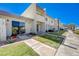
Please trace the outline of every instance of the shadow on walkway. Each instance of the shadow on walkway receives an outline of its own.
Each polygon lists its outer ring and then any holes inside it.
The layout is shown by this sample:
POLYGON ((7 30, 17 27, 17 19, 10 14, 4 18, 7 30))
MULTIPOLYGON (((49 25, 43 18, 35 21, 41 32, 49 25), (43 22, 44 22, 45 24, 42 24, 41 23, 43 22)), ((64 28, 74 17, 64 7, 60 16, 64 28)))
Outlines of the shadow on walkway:
POLYGON ((61 45, 63 45, 73 49, 78 49, 76 48, 75 47, 64 44, 61 45))

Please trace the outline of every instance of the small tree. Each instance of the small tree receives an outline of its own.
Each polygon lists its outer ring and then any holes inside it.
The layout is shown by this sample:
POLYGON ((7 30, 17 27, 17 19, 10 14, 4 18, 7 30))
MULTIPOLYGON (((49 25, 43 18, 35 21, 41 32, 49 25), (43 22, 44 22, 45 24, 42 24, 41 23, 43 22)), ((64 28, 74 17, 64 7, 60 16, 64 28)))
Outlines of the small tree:
POLYGON ((67 28, 68 26, 68 30, 69 29, 74 31, 75 29, 75 24, 68 24, 67 28))

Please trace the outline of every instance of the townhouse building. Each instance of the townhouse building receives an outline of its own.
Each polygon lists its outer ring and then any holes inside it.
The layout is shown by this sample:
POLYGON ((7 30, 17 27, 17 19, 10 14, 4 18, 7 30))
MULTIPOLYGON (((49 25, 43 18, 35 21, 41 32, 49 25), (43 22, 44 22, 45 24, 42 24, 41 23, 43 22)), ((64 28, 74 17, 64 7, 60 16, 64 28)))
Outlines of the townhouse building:
POLYGON ((38 6, 36 5, 38 4, 32 4, 19 16, 17 16, 4 11, 0 11, 0 41, 6 41, 7 37, 6 39, 7 36, 11 36, 15 34, 16 35, 26 33, 26 34, 31 33, 35 33, 36 34, 40 33, 44 33, 48 30, 52 30, 54 27, 57 31, 58 27, 58 20, 51 17, 46 14, 45 10, 44 10, 38 6))

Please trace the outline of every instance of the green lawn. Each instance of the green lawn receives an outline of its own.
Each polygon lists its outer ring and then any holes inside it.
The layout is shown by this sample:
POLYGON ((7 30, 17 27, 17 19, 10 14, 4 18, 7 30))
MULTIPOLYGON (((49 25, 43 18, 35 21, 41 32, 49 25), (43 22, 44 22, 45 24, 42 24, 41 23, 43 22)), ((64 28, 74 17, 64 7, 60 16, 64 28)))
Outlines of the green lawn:
MULTIPOLYGON (((35 39, 43 43, 55 48, 58 48, 62 41, 63 40, 57 37, 58 36, 53 36, 52 37, 53 33, 49 33, 52 35, 44 34, 46 35, 40 35, 33 37, 35 39)), ((60 35, 64 33, 64 31, 60 31, 60 34, 59 34, 56 32, 57 33, 54 32, 55 35, 59 35, 60 35)))
POLYGON ((76 30, 73 32, 79 35, 79 30, 76 30))
POLYGON ((43 43, 55 48, 58 48, 61 42, 62 41, 58 38, 54 36, 46 35, 38 35, 40 36, 36 36, 33 38, 43 43))
POLYGON ((38 54, 31 48, 24 43, 23 42, 21 43, 11 44, 5 47, 1 47, 0 50, 0 56, 37 56, 38 54))
POLYGON ((62 30, 58 31, 60 32, 49 32, 49 34, 58 35, 60 36, 66 31, 62 30))

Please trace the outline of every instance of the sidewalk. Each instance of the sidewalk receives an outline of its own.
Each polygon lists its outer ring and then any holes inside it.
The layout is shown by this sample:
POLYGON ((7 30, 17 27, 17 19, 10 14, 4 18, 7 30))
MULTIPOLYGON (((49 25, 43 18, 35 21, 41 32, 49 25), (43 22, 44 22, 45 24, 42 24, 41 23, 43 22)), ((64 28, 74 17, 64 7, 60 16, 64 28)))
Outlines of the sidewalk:
POLYGON ((31 49, 33 49, 41 56, 54 56, 54 55, 56 51, 56 49, 44 44, 33 39, 27 39, 29 40, 24 40, 25 43, 31 47, 33 48, 31 49))
POLYGON ((65 36, 66 36, 65 40, 60 46, 56 54, 56 56, 79 56, 79 39, 72 31, 68 31, 65 36))

